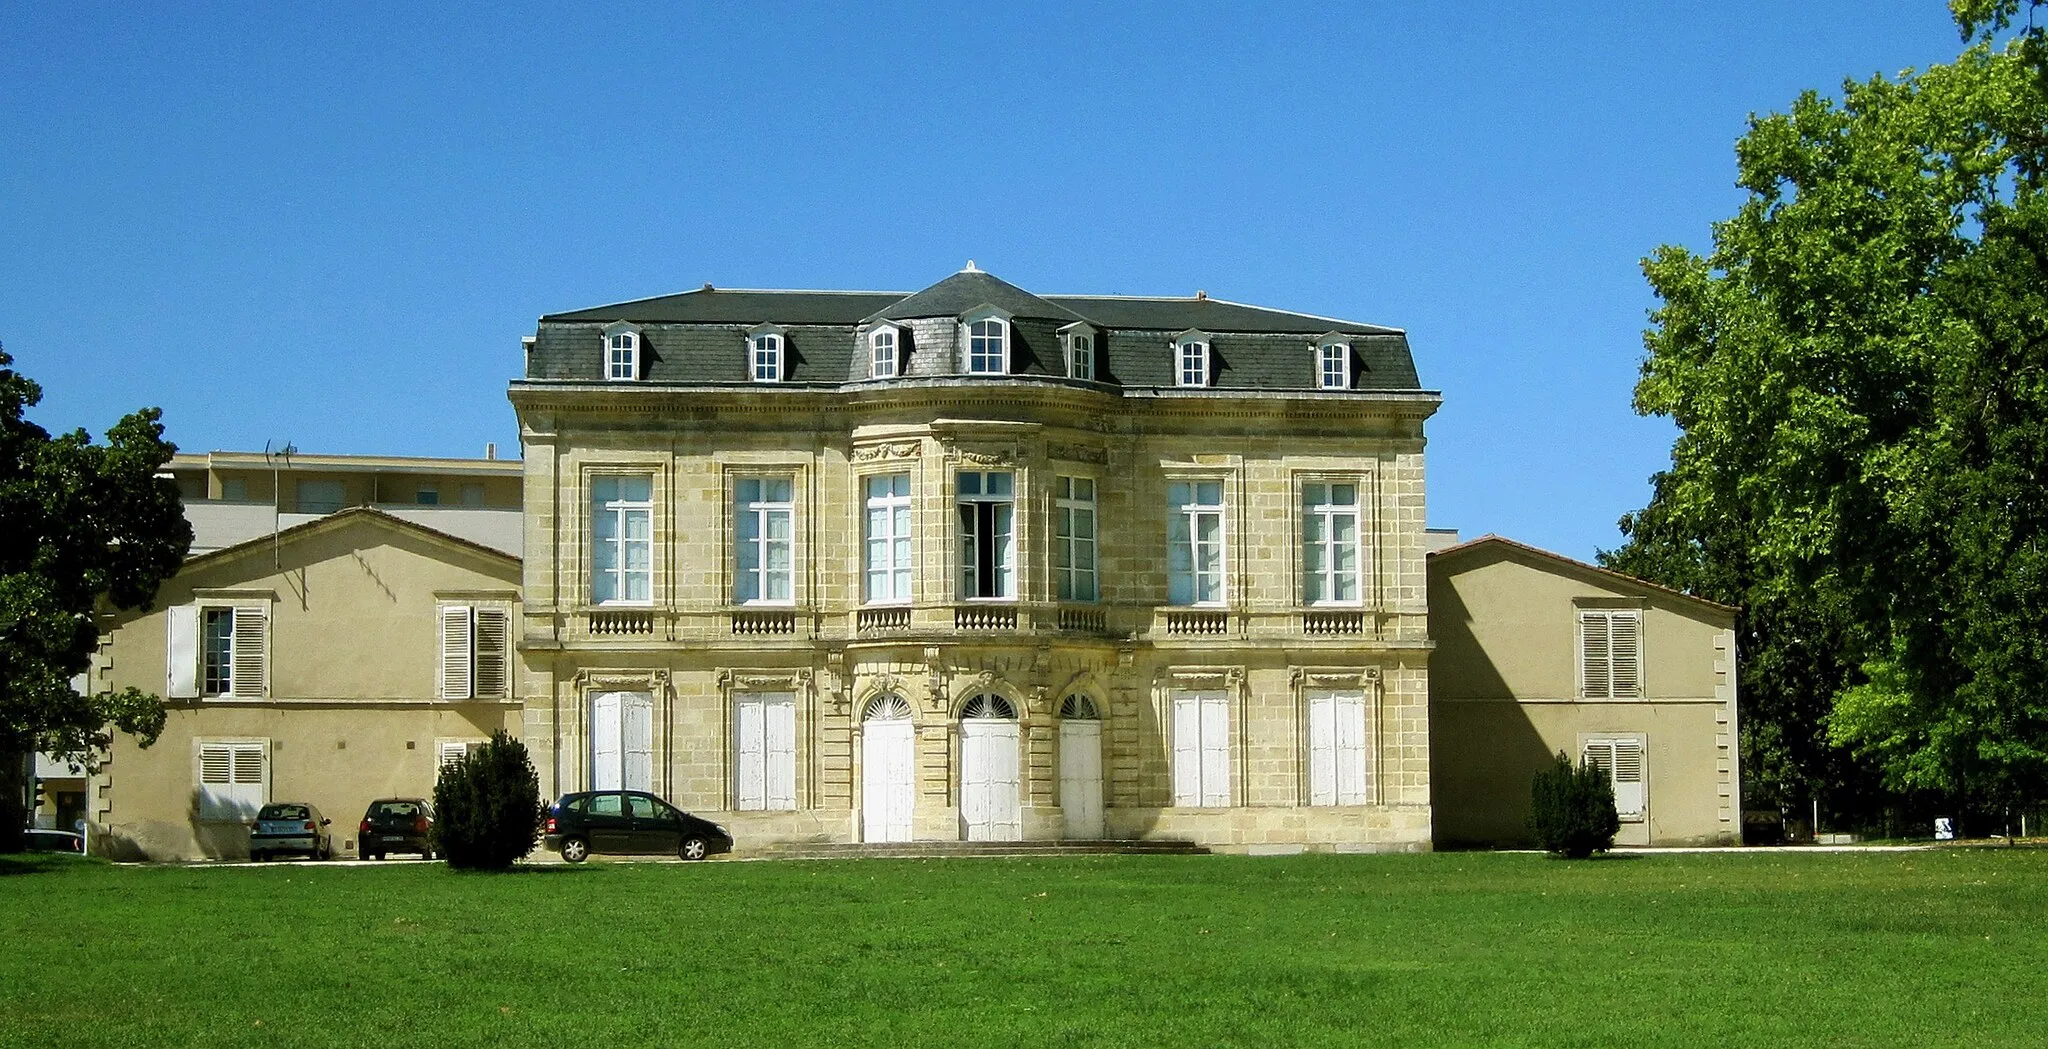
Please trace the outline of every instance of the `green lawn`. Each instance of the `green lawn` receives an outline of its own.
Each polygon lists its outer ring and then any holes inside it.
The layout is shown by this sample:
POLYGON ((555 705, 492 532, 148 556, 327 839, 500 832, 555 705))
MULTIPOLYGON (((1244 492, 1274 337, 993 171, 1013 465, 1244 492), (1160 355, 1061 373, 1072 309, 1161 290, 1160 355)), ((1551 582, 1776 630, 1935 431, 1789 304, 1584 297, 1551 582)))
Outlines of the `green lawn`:
POLYGON ((592 865, 538 868, 501 876, 454 874, 442 867, 131 868, 53 859, 0 861, 0 1046, 580 1045, 1343 1046, 2040 1046, 2048 1043, 2048 851, 1981 849, 1918 853, 1666 855, 1570 863, 1526 855, 1178 857, 592 865))

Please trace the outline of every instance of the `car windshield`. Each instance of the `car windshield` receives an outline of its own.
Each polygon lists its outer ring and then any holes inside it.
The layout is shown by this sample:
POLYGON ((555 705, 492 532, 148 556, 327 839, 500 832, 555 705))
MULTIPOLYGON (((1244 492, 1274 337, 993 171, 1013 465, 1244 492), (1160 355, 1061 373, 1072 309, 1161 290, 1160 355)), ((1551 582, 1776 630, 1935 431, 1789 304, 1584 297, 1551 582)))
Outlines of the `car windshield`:
POLYGON ((414 816, 420 813, 421 809, 419 804, 411 801, 386 801, 375 804, 372 809, 373 813, 379 815, 406 817, 414 816))
POLYGON ((262 820, 305 820, 310 818, 307 806, 295 804, 276 804, 265 806, 260 812, 258 818, 262 820))

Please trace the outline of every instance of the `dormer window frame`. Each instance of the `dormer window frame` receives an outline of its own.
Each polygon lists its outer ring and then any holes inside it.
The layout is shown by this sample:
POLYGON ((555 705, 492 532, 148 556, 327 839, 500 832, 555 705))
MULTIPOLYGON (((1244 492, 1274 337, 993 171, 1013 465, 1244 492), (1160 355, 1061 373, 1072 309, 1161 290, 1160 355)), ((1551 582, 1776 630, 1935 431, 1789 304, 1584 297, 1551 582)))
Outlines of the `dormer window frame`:
POLYGON ((1058 332, 1066 375, 1070 378, 1091 381, 1096 379, 1096 351, 1097 329, 1085 322, 1076 322, 1060 328, 1058 332))
POLYGON ((1205 388, 1210 386, 1214 379, 1212 336, 1198 329, 1190 329, 1176 335, 1173 340, 1174 357, 1173 361, 1175 385, 1184 388, 1205 388))
POLYGON ((787 331, 781 325, 763 324, 747 330, 744 345, 744 365, 747 378, 755 383, 772 383, 786 381, 788 368, 787 331))
POLYGON ((1340 332, 1332 332, 1320 338, 1314 345, 1314 362, 1317 388, 1324 390, 1348 390, 1353 386, 1354 374, 1352 337, 1340 332))
POLYGON ((601 351, 601 366, 604 379, 609 382, 639 381, 642 377, 642 350, 644 342, 644 333, 641 326, 625 321, 617 321, 602 328, 601 351))
POLYGON ((960 363, 962 373, 970 375, 1006 375, 1010 373, 1012 361, 1011 348, 1014 340, 1013 315, 990 303, 961 314, 959 323, 960 363), (977 328, 987 323, 998 326, 993 330, 977 332, 977 328), (990 354, 987 340, 995 339, 994 355, 990 354), (995 368, 987 366, 992 355, 995 368))
POLYGON ((871 378, 879 379, 900 377, 902 369, 903 327, 892 323, 877 324, 868 334, 867 343, 871 378), (884 350, 886 338, 886 358, 884 350), (886 359, 887 367, 883 366, 886 359))

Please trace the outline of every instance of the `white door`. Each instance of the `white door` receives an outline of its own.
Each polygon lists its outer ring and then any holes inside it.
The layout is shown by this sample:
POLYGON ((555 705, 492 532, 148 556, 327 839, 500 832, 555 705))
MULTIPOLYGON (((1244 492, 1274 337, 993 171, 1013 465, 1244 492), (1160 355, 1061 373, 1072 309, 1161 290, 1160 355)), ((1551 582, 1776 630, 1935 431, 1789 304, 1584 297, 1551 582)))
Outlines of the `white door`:
POLYGON ((591 697, 590 734, 590 789, 653 791, 653 696, 644 692, 609 692, 596 694, 591 697))
POLYGON ((1366 774, 1365 709, 1362 693, 1314 693, 1309 698, 1310 783, 1310 804, 1318 806, 1366 804, 1366 774))
POLYGON ((1065 823, 1065 836, 1070 839, 1094 839, 1102 837, 1104 830, 1103 793, 1101 769, 1101 722, 1089 720, 1062 721, 1060 736, 1060 794, 1065 823))
POLYGON ((1013 720, 988 718, 962 720, 962 817, 968 841, 1014 841, 1022 838, 1019 798, 1019 724, 1013 720))
POLYGON ((870 842, 910 841, 912 836, 912 813, 914 801, 914 739, 912 722, 906 718, 887 720, 870 719, 864 722, 862 733, 863 840, 870 842))

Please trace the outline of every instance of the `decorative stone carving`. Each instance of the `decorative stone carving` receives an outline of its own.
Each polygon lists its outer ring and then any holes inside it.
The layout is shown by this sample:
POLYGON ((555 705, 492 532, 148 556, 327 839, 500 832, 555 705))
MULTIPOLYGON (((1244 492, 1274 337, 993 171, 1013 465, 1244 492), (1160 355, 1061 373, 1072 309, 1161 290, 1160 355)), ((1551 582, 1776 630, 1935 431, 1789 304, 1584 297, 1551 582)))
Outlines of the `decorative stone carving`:
POLYGON ((1291 682, 1296 689, 1362 689, 1378 683, 1380 676, 1380 668, 1376 666, 1347 668, 1327 668, 1297 667, 1292 671, 1291 682))
POLYGON ((901 441, 855 447, 849 457, 855 462, 865 462, 886 459, 917 458, 921 452, 921 443, 916 441, 901 441))
POLYGON ((1167 673, 1169 687, 1179 690, 1212 691, 1217 690, 1235 691, 1242 686, 1245 676, 1245 668, 1241 666, 1176 669, 1167 673))
POLYGON ((1108 454, 1106 449, 1082 445, 1059 443, 1047 443, 1046 452, 1049 459, 1103 465, 1108 464, 1108 454))
POLYGON ((807 669, 797 669, 786 671, 753 671, 722 668, 717 676, 720 687, 727 692, 746 691, 803 691, 810 685, 811 671, 807 669))
POLYGON ((586 689, 597 691, 659 691, 665 689, 668 679, 667 669, 641 670, 620 670, 588 669, 578 673, 578 681, 586 689))

